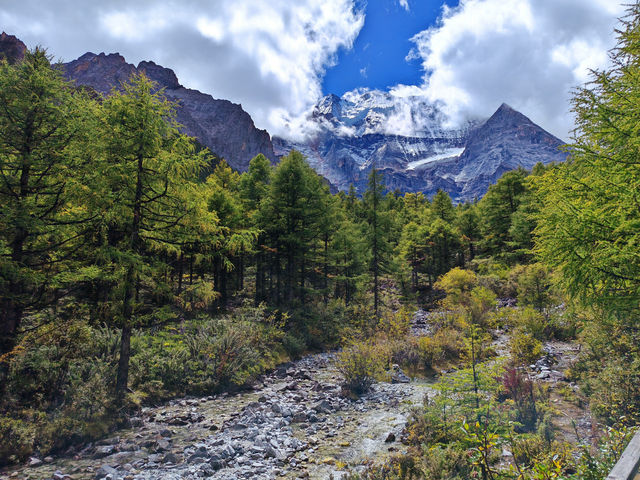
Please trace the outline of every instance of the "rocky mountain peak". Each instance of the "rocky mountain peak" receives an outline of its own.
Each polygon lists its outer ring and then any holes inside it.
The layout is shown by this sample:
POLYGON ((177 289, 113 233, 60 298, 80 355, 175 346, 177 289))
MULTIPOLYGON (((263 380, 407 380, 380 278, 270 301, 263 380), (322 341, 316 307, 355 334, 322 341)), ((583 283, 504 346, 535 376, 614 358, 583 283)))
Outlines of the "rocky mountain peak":
POLYGON ((324 117, 330 120, 333 119, 339 119, 342 115, 342 111, 341 98, 334 94, 329 94, 321 99, 317 104, 314 109, 312 115, 313 118, 324 117))
POLYGON ((15 63, 23 59, 27 48, 25 44, 16 37, 12 35, 10 35, 3 31, 0 35, 0 59, 6 59, 8 63, 15 63))
POLYGON ((248 113, 243 110, 241 106, 225 100, 215 99, 211 96, 182 86, 173 70, 166 68, 151 61, 142 61, 137 66, 127 63, 124 57, 117 53, 109 54, 88 52, 77 59, 64 65, 66 76, 80 85, 85 85, 105 94, 127 82, 133 73, 144 73, 161 88, 165 88, 164 94, 170 100, 178 103, 177 118, 183 132, 195 137, 217 155, 223 158, 234 168, 244 172, 248 167, 249 161, 259 153, 262 153, 273 162, 277 161, 269 134, 264 130, 257 129, 248 113))
POLYGON ((135 67, 127 63, 123 56, 118 53, 106 54, 103 52, 97 55, 91 52, 87 52, 76 60, 65 64, 65 72, 67 77, 76 81, 77 85, 87 85, 104 94, 109 93, 113 87, 117 88, 128 81, 130 77, 135 71, 135 67))
POLYGON ((518 111, 514 109, 506 103, 502 103, 502 104, 487 121, 485 125, 500 125, 503 127, 515 127, 519 125, 535 125, 530 119, 518 111))
POLYGON ((169 89, 176 89, 182 87, 182 86, 179 82, 177 77, 173 70, 158 65, 152 61, 143 61, 138 64, 137 69, 140 72, 144 72, 148 78, 158 83, 162 87, 169 89))

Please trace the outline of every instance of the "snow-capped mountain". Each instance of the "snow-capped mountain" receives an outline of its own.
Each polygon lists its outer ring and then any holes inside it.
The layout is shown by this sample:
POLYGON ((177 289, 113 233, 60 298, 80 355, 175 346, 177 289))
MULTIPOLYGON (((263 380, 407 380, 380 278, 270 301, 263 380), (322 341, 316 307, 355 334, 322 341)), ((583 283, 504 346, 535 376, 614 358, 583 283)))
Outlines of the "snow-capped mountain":
POLYGON ((356 90, 345 94, 342 98, 335 95, 326 96, 317 103, 309 119, 316 125, 316 132, 308 141, 292 142, 277 137, 272 140, 277 155, 285 155, 293 148, 306 155, 311 166, 330 181, 335 188, 346 191, 352 183, 360 193, 365 190, 368 173, 374 167, 383 171, 387 188, 432 195, 439 189, 446 190, 456 201, 471 200, 484 194, 490 183, 495 182, 504 172, 521 166, 530 170, 537 162, 547 163, 563 161, 567 156, 557 149, 563 142, 540 128, 523 115, 504 104, 488 121, 470 121, 458 127, 448 126, 447 117, 439 107, 420 96, 397 96, 392 93, 373 90, 356 90))

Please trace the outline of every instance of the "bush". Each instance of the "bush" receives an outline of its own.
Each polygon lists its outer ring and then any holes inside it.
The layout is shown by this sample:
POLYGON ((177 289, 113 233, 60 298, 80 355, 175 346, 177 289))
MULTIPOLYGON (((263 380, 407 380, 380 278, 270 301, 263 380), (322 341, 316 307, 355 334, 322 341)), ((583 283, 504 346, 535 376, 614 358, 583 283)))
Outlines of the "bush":
POLYGON ((515 326, 519 328, 526 333, 541 341, 549 339, 552 333, 549 324, 545 318, 540 312, 529 306, 519 310, 515 310, 514 315, 514 320, 515 326))
POLYGON ((375 382, 387 378, 386 370, 389 364, 389 360, 388 352, 382 347, 371 342, 366 342, 356 342, 343 350, 338 356, 337 363, 337 367, 344 379, 344 387, 353 394, 360 395, 368 391, 375 382))
POLYGON ((512 361, 518 364, 529 364, 534 362, 543 355, 542 343, 535 338, 532 334, 526 332, 521 329, 515 329, 509 341, 509 345, 512 361))
POLYGON ((513 403, 515 408, 514 415, 514 420, 520 425, 515 428, 519 432, 530 432, 536 429, 538 418, 538 410, 536 405, 533 382, 515 368, 509 368, 504 372, 500 381, 504 393, 513 403))
POLYGON ((466 480, 472 477, 472 466, 470 462, 468 453, 464 450, 454 445, 448 445, 444 446, 436 446, 425 451, 420 460, 419 467, 424 478, 431 480, 466 480))
POLYGON ((434 338, 435 337, 424 337, 418 338, 418 350, 423 368, 427 371, 433 368, 443 357, 443 352, 442 348, 434 338))
POLYGON ((37 432, 36 427, 33 421, 27 421, 7 416, 0 416, 0 467, 13 463, 24 462, 32 453, 37 432))
POLYGON ((421 368, 421 356, 419 350, 419 340, 414 337, 406 337, 404 338, 385 341, 381 348, 385 348, 389 353, 390 359, 390 363, 399 365, 404 368, 414 372, 421 368))
POLYGON ((298 358, 306 349, 306 344, 304 340, 298 337, 291 334, 292 333, 287 333, 283 338, 282 342, 285 352, 292 358, 298 358))

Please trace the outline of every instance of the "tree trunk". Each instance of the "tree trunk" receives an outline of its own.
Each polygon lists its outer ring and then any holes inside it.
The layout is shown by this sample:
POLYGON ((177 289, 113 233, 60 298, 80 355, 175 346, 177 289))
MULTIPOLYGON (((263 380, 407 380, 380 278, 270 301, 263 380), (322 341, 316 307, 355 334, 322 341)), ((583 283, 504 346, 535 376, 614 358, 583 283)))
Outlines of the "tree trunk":
POLYGON ((182 292, 183 277, 184 273, 183 271, 184 269, 183 254, 181 251, 178 261, 178 280, 177 293, 179 296, 182 292))
POLYGON ((325 307, 328 303, 328 233, 325 232, 324 239, 324 280, 323 284, 324 296, 324 301, 325 307))
MULTIPOLYGON (((134 266, 130 265, 127 270, 125 281, 122 315, 122 330, 120 352, 117 375, 115 393, 116 401, 121 404, 125 394, 128 384, 129 365, 130 355, 130 341, 133 317, 133 306, 134 296, 137 296, 138 288, 137 274, 134 270, 134 266)), ((143 156, 138 154, 137 165, 137 175, 136 190, 133 205, 133 218, 131 235, 130 240, 130 249, 135 254, 140 253, 140 237, 139 235, 142 224, 142 201, 143 187, 142 183, 143 167, 143 156)))
MULTIPOLYGON (((23 312, 23 310, 21 306, 10 298, 4 298, 0 304, 0 356, 13 350, 16 342, 16 335, 19 327, 23 312)), ((9 296, 13 295, 17 289, 11 285, 9 288, 9 296)))
POLYGON ((122 403, 128 384, 130 350, 131 326, 127 324, 122 327, 121 335, 120 354, 118 365, 116 385, 116 400, 120 403, 122 403))

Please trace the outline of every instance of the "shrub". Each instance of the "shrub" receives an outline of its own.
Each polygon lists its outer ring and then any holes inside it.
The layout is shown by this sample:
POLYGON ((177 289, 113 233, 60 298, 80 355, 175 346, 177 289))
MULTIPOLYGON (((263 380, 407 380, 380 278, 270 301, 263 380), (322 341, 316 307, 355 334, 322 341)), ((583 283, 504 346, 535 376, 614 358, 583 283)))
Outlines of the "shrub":
POLYGON ((0 416, 0 467, 4 465, 25 461, 32 453, 37 432, 35 423, 31 421, 14 418, 7 416, 0 416))
POLYGON ((509 341, 509 346, 512 359, 515 363, 522 364, 529 364, 534 362, 543 354, 542 343, 529 333, 527 333, 520 329, 516 329, 513 333, 509 341))
POLYGON ((386 347, 389 353, 391 359, 391 363, 396 364, 411 371, 415 371, 421 367, 421 357, 419 349, 419 340, 414 337, 407 337, 403 338, 386 341, 386 347))
POLYGON ((529 306, 517 311, 514 314, 514 324, 526 333, 541 341, 550 338, 552 333, 549 324, 545 318, 540 312, 529 306))
POLYGON ((282 342, 285 352, 292 358, 296 358, 300 356, 306 349, 306 345, 304 339, 302 339, 289 333, 287 333, 283 338, 282 342))
POLYGON ((397 339, 404 338, 409 333, 411 322, 411 311, 404 308, 394 312, 385 312, 378 322, 377 330, 379 334, 383 334, 386 338, 397 339))
POLYGON ((386 369, 389 363, 389 359, 388 352, 382 347, 371 342, 355 342, 340 353, 337 360, 337 367, 344 379, 344 387, 349 391, 357 395, 361 395, 369 390, 375 381, 387 378, 386 369))
POLYGON ((443 446, 435 446, 425 451, 420 460, 419 466, 424 478, 431 480, 464 480, 472 478, 472 466, 469 460, 468 453, 464 450, 455 445, 447 445, 443 446))
POLYGON ((418 343, 418 350, 423 368, 428 371, 434 367, 443 357, 443 350, 434 337, 425 337, 427 336, 419 338, 418 343))
POLYGON ((535 399, 533 382, 515 368, 509 368, 504 372, 500 381, 503 390, 507 397, 513 401, 515 408, 514 419, 519 425, 515 430, 521 432, 529 432, 535 430, 538 419, 538 412, 535 399))

